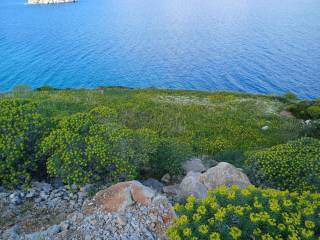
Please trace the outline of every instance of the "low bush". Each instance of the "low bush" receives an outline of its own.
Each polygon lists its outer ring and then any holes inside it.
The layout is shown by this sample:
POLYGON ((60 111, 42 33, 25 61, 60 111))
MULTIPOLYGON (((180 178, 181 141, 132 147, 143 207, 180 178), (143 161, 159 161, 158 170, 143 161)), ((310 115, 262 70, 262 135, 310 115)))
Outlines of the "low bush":
POLYGON ((302 137, 305 137, 320 138, 320 119, 318 120, 311 121, 313 122, 309 124, 304 124, 300 131, 300 134, 298 134, 302 137))
POLYGON ((30 93, 31 93, 32 89, 29 85, 18 85, 16 86, 12 89, 11 94, 14 96, 12 97, 23 98, 29 97, 30 93))
POLYGON ((115 123, 115 113, 111 110, 104 107, 94 109, 88 113, 81 113, 73 115, 61 121, 58 128, 50 133, 51 134, 41 142, 42 152, 48 159, 47 165, 48 173, 52 176, 60 177, 66 184, 75 184, 79 186, 87 183, 100 182, 114 182, 132 179, 137 176, 139 168, 141 168, 149 162, 149 157, 156 149, 154 134, 150 131, 141 129, 136 131, 125 128, 115 123))
POLYGON ((296 103, 290 104, 286 109, 293 113, 293 115, 299 118, 304 119, 319 119, 320 117, 320 102, 319 100, 311 101, 304 100, 296 103))
POLYGON ((161 178, 164 174, 168 173, 172 176, 179 176, 183 174, 182 163, 192 156, 192 149, 189 145, 176 142, 174 139, 161 139, 157 145, 157 149, 150 162, 150 169, 147 174, 150 174, 150 177, 154 177, 161 178))
POLYGON ((245 160, 245 157, 243 152, 239 150, 229 150, 227 151, 221 152, 215 155, 214 154, 214 159, 219 162, 227 162, 241 168, 242 167, 245 160))
POLYGON ((286 100, 290 102, 298 100, 297 94, 296 96, 294 93, 290 92, 286 92, 283 96, 286 100))
POLYGON ((248 157, 246 161, 246 165, 248 168, 252 179, 258 184, 277 188, 282 190, 301 191, 307 190, 316 191, 320 191, 320 141, 312 138, 302 138, 298 140, 291 141, 286 144, 277 145, 268 149, 247 153, 248 157))
POLYGON ((28 184, 31 178, 33 173, 35 173, 39 165, 39 159, 35 156, 38 150, 39 142, 45 133, 45 122, 41 115, 37 111, 37 106, 34 104, 27 101, 11 98, 13 99, 4 99, 0 100, 0 184, 10 188, 22 184, 28 184))
POLYGON ((308 107, 307 110, 308 113, 312 119, 319 119, 320 117, 320 105, 315 105, 308 107))
POLYGON ((170 240, 231 240, 240 239, 245 240, 252 239, 273 240, 271 239, 283 240, 287 239, 292 240, 305 239, 314 240, 319 239, 320 233, 320 194, 311 194, 306 192, 301 195, 272 189, 261 189, 251 186, 246 189, 241 190, 236 186, 229 188, 223 186, 215 190, 209 191, 208 196, 201 200, 197 200, 192 196, 188 198, 185 205, 176 204, 175 209, 178 215, 174 223, 168 230, 167 234, 170 240))

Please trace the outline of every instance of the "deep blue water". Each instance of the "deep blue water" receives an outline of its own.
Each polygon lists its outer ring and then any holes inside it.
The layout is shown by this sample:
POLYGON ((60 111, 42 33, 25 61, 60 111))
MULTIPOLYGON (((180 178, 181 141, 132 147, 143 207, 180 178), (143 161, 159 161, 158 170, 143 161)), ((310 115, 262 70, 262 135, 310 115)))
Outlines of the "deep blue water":
POLYGON ((26 84, 36 87, 46 84, 58 87, 94 87, 104 85, 118 85, 134 87, 153 87, 216 90, 230 90, 280 94, 287 91, 296 92, 300 97, 311 98, 320 96, 320 0, 155 0, 82 0, 75 4, 35 6, 25 5, 23 0, 0 0, 0 91, 6 91, 18 84, 26 84))

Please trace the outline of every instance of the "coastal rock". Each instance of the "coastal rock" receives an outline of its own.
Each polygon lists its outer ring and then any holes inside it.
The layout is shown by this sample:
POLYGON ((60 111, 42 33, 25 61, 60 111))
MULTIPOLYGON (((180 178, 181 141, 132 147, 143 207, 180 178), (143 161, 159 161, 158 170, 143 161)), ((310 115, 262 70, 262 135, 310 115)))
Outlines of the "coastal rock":
POLYGON ((73 3, 77 1, 75 0, 27 0, 28 4, 50 4, 65 3, 73 3))

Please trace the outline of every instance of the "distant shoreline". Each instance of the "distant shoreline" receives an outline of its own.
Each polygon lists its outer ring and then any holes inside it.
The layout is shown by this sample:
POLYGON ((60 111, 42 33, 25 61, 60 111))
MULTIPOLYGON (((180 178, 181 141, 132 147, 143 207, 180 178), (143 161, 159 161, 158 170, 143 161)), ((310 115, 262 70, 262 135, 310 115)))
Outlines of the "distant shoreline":
POLYGON ((78 0, 27 0, 27 4, 29 5, 44 4, 55 4, 70 3, 74 3, 78 0))

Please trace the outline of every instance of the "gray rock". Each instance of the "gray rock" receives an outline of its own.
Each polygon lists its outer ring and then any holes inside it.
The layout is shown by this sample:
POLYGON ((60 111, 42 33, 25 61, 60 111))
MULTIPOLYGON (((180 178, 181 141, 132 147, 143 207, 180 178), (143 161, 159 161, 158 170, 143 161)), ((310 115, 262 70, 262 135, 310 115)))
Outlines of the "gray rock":
POLYGON ((181 191, 180 186, 180 184, 176 184, 174 185, 164 186, 163 188, 163 192, 167 195, 171 196, 180 195, 181 191))
POLYGON ((49 184, 44 182, 40 182, 34 181, 36 182, 32 182, 31 185, 32 187, 36 188, 40 191, 42 191, 46 193, 49 193, 52 189, 52 188, 51 184, 49 184))
POLYGON ((228 163, 224 162, 220 162, 217 166, 214 167, 209 169, 204 173, 201 175, 199 179, 201 183, 202 183, 209 189, 215 188, 222 185, 228 186, 237 185, 242 188, 244 188, 250 185, 252 185, 251 184, 248 178, 243 172, 232 165, 228 163))
POLYGON ((220 162, 218 165, 209 169, 205 172, 201 174, 202 173, 189 172, 187 175, 182 181, 180 185, 180 193, 179 193, 181 197, 186 197, 192 195, 198 198, 203 198, 207 195, 207 190, 219 187, 219 186, 224 185, 229 187, 233 185, 237 185, 243 189, 251 184, 247 176, 243 173, 241 169, 239 169, 228 163, 224 162, 220 162))
POLYGON ((200 182, 201 173, 189 172, 185 178, 184 178, 180 184, 181 194, 184 197, 191 195, 195 196, 197 198, 203 198, 206 196, 208 188, 207 190, 207 188, 204 184, 200 182))
POLYGON ((164 187, 164 184, 155 179, 151 178, 148 179, 144 181, 142 181, 142 184, 155 190, 158 192, 161 192, 163 187, 164 187))
POLYGON ((80 192, 88 193, 90 191, 94 188, 93 184, 88 184, 84 185, 84 186, 80 188, 80 192))
POLYGON ((192 171, 193 172, 199 172, 201 173, 205 171, 206 169, 202 162, 202 160, 198 158, 193 158, 187 161, 183 164, 183 168, 185 171, 187 173, 192 171))
POLYGON ((9 195, 9 197, 10 203, 14 205, 18 205, 22 203, 23 201, 22 197, 23 195, 19 192, 15 192, 9 195))
POLYGON ((264 126, 261 128, 263 131, 267 131, 269 128, 269 126, 264 126))
POLYGON ((61 232, 62 229, 61 226, 57 225, 54 225, 48 228, 48 229, 44 231, 36 232, 29 234, 25 235, 25 238, 29 240, 33 240, 44 239, 42 238, 48 239, 46 238, 52 239, 53 235, 57 234, 57 233, 61 232))
POLYGON ((37 203, 39 203, 43 201, 43 200, 40 196, 39 198, 35 198, 34 202, 37 203))
POLYGON ((45 231, 47 235, 53 235, 57 233, 61 232, 62 229, 61 226, 57 225, 54 225, 52 226, 45 231))
POLYGON ((0 192, 0 200, 5 200, 10 194, 7 192, 0 192))
POLYGON ((33 198, 38 195, 37 194, 37 193, 35 189, 32 188, 27 191, 29 192, 27 192, 25 197, 28 198, 33 198))
POLYGON ((161 181, 167 184, 170 183, 171 179, 170 173, 169 175, 168 173, 164 175, 161 179, 161 181))
MULTIPOLYGON (((4 231, 4 233, 2 235, 3 239, 12 240, 16 240, 20 239, 19 234, 20 226, 18 225, 14 225, 14 226, 4 231)), ((0 236, 1 238, 1 234, 0 236)))
POLYGON ((40 192, 40 196, 43 200, 47 200, 49 198, 49 194, 46 192, 42 191, 40 192))

